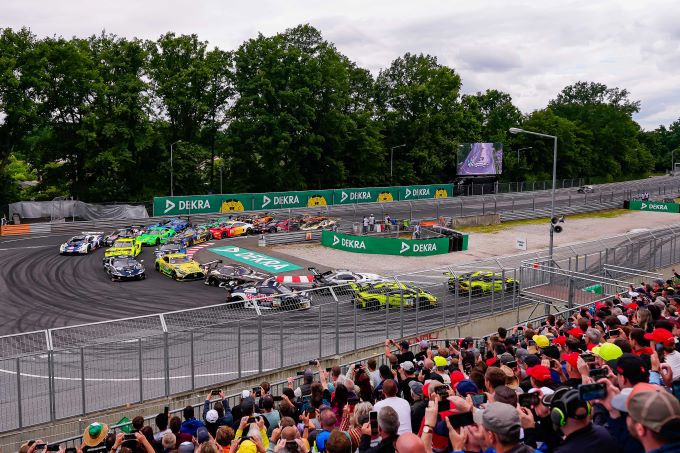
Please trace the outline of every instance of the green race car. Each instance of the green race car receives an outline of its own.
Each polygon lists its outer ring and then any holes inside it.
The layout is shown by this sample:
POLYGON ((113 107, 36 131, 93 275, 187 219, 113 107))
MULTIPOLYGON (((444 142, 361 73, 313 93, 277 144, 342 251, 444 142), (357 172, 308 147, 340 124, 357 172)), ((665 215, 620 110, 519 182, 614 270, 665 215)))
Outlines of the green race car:
POLYGON ((156 246, 161 244, 165 244, 169 238, 175 234, 175 230, 168 228, 155 226, 149 228, 136 239, 144 246, 156 246))
POLYGON ((379 283, 360 284, 350 283, 350 287, 354 292, 353 302, 363 309, 374 310, 385 308, 388 303, 390 307, 400 307, 403 299, 404 308, 409 308, 414 309, 418 303, 420 309, 433 308, 437 306, 437 298, 420 287, 408 283, 386 282, 379 283))
POLYGON ((134 238, 120 237, 113 242, 112 247, 105 250, 105 257, 118 256, 129 256, 134 257, 138 256, 141 252, 142 246, 138 239, 134 238))
POLYGON ((502 274, 498 273, 483 271, 474 272, 455 275, 449 272, 443 274, 449 278, 448 283, 448 287, 451 292, 455 292, 457 287, 459 295, 467 295, 471 293, 472 296, 479 296, 494 292, 513 291, 517 285, 517 281, 509 277, 503 278, 502 274))

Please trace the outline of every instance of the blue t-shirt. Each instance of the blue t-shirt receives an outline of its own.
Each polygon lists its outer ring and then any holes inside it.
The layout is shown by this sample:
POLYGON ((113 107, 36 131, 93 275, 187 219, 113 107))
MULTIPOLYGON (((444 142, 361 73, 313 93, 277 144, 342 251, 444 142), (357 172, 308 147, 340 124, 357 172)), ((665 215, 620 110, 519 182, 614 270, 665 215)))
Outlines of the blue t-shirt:
POLYGON ((322 430, 317 436, 315 441, 317 449, 318 449, 320 453, 325 451, 325 444, 328 439, 329 439, 331 432, 326 430, 322 430))

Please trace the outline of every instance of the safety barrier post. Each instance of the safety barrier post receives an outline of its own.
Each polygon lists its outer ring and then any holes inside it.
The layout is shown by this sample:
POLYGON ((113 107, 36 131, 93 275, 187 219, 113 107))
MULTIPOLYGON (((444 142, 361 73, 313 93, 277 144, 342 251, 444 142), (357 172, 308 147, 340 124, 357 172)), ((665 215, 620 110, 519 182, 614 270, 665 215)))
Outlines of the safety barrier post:
POLYGON ((472 283, 471 276, 469 277, 468 296, 468 322, 472 321, 471 320, 471 315, 472 295, 472 283))
POLYGON ((495 302, 495 285, 496 279, 495 272, 492 273, 491 300, 491 314, 494 314, 495 302))
POLYGON ((419 335, 419 308, 420 304, 419 295, 417 292, 416 297, 416 299, 415 304, 416 302, 415 310, 416 308, 415 317, 415 336, 419 335))
POLYGON ((17 379, 16 383, 17 387, 17 404, 18 426, 19 429, 23 428, 22 417, 22 406, 21 383, 21 369, 20 360, 21 360, 18 356, 16 359, 16 373, 17 379))
POLYGON ((319 323, 318 321, 319 328, 318 332, 319 340, 319 345, 318 343, 319 348, 319 352, 318 356, 319 360, 323 355, 322 344, 322 307, 320 304, 319 309, 319 323))
POLYGON ((190 363, 191 387, 192 391, 195 390, 195 362, 194 339, 194 333, 192 329, 189 333, 190 333, 190 363))
POLYGON ((339 336, 340 338, 339 310, 339 301, 333 292, 335 299, 335 354, 338 355, 340 354, 340 341, 339 336))
POLYGON ((258 321, 258 372, 262 374, 263 366, 263 353, 262 349, 263 345, 262 336, 262 315, 258 313, 257 319, 258 321))
POLYGON ((501 311, 505 310, 505 300, 504 302, 506 289, 505 290, 506 281, 505 268, 501 268, 501 276, 502 280, 501 289, 501 311))
MULTIPOLYGON (((139 383, 139 400, 140 404, 144 400, 143 395, 143 359, 142 340, 143 339, 139 338, 137 344, 138 342, 138 361, 139 383)), ((193 378, 193 369, 192 371, 192 380, 193 378)))
POLYGON ((283 330, 283 326, 284 322, 279 324, 280 328, 279 333, 280 354, 280 359, 279 364, 280 362, 280 368, 284 368, 284 343, 283 330))
POLYGON ((386 338, 389 338, 389 303, 386 303, 385 306, 385 314, 386 332, 386 338))
POLYGON ((401 289, 400 292, 400 338, 404 338, 404 298, 403 289, 401 289))
MULTIPOLYGON (((164 332, 164 374, 165 394, 166 398, 170 396, 170 384, 169 349, 169 345, 168 332, 164 332)), ((239 375, 240 378, 240 372, 239 375)))
POLYGON ((54 379, 54 354, 51 349, 48 353, 48 373, 49 395, 49 403, 50 417, 50 421, 54 421, 56 418, 55 390, 54 379))
POLYGON ((85 415, 86 413, 86 399, 85 376, 84 352, 84 349, 82 346, 80 349, 80 374, 81 398, 82 414, 85 415))
POLYGON ((238 321, 237 322, 237 363, 238 379, 242 378, 242 361, 241 338, 241 324, 240 320, 238 321))

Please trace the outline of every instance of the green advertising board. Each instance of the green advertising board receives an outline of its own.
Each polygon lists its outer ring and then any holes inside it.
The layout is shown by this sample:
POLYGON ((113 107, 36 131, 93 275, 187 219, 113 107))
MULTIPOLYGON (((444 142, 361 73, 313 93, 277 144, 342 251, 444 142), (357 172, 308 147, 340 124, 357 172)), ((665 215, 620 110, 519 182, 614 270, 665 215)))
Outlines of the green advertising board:
POLYGON ((399 187, 380 187, 376 188, 360 188, 338 189, 334 190, 334 205, 340 205, 362 203, 389 202, 399 200, 399 187))
POLYGON ((410 200, 425 199, 442 198, 451 197, 453 194, 453 184, 443 184, 441 185, 427 185, 407 186, 399 187, 399 200, 406 201, 410 200))
POLYGON ((442 184, 440 185, 424 185, 393 187, 382 187, 276 192, 252 194, 232 194, 159 197, 154 197, 153 210, 154 216, 164 216, 227 212, 250 210, 265 210, 288 209, 321 206, 342 205, 362 203, 388 202, 402 200, 413 200, 453 197, 453 184, 442 184))
POLYGON ((632 210, 650 211, 657 212, 680 213, 680 204, 676 203, 669 203, 648 201, 632 200, 629 203, 629 209, 632 210))
POLYGON ((352 235, 323 230, 322 232, 321 243, 327 247, 357 253, 411 256, 428 256, 449 253, 449 238, 419 239, 414 240, 406 239, 352 235))
POLYGON ((209 248, 208 250, 232 260, 264 270, 274 274, 302 269, 301 267, 283 260, 249 250, 244 248, 232 246, 219 247, 209 248))

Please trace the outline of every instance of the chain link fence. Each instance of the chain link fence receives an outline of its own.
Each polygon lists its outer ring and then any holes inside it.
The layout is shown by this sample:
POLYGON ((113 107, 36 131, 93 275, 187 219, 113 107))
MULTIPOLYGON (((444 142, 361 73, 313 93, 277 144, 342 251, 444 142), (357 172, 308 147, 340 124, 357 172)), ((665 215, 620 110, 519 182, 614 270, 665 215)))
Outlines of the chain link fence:
MULTIPOLYGON (((141 317, 67 327, 0 337, 0 431, 12 430, 216 385, 324 357, 329 357, 380 344, 387 338, 407 338, 535 302, 537 298, 531 293, 545 283, 546 273, 537 274, 533 266, 543 266, 546 258, 539 253, 517 255, 396 275, 383 284, 365 288, 342 285, 304 291, 312 300, 311 308, 304 310, 267 309, 263 300, 230 303, 141 317)), ((588 286, 603 285, 602 297, 625 289, 625 284, 639 282, 641 272, 680 262, 680 226, 669 226, 555 249, 553 267, 561 292, 551 295, 556 309, 567 308, 570 299, 564 278, 574 280, 572 294, 588 296, 570 298, 572 307, 591 301, 594 293, 582 291, 588 286)))

